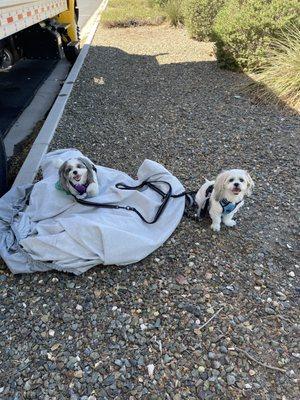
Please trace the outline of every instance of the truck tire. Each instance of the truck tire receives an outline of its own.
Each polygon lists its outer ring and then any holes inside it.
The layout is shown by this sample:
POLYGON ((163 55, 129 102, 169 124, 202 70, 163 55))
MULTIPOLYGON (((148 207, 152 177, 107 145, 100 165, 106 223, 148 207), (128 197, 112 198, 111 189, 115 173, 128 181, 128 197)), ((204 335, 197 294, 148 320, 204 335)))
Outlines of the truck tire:
POLYGON ((0 138, 0 198, 7 190, 7 164, 5 148, 3 142, 2 138, 0 138))
POLYGON ((66 58, 71 64, 74 64, 78 56, 80 51, 78 47, 78 46, 75 45, 71 43, 69 45, 65 46, 64 51, 66 58))
POLYGON ((57 29, 60 34, 62 39, 62 43, 65 55, 67 59, 72 64, 75 62, 80 50, 80 35, 78 23, 79 11, 76 0, 68 0, 68 10, 59 14, 55 19, 58 25, 57 29))
MULTIPOLYGON (((67 43, 64 47, 64 51, 66 59, 73 65, 75 62, 80 52, 80 48, 79 43, 72 43, 69 37, 67 36, 68 38, 67 43)), ((77 1, 75 1, 74 4, 74 8, 75 20, 76 24, 77 38, 78 42, 80 42, 80 29, 78 24, 79 16, 79 9, 77 5, 77 1)))

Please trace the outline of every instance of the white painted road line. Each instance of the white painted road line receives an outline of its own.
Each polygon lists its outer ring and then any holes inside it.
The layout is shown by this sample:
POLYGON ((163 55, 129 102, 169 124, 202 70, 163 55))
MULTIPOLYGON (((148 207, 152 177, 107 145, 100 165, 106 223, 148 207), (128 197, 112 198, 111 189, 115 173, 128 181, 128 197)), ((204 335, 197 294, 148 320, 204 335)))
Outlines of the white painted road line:
POLYGON ((90 44, 93 39, 96 30, 98 26, 100 20, 101 14, 105 9, 108 3, 108 0, 103 0, 101 4, 97 10, 95 12, 88 20, 82 29, 80 34, 81 36, 81 41, 84 43, 90 44), (96 24, 96 28, 94 32, 94 27, 96 24), (92 34, 91 38, 88 36, 92 34))
POLYGON ((92 17, 94 22, 88 35, 84 45, 63 86, 47 117, 43 126, 38 135, 13 184, 13 186, 23 185, 32 183, 39 169, 43 157, 46 153, 53 137, 58 124, 62 115, 68 99, 72 90, 77 77, 85 59, 88 53, 89 48, 99 24, 101 14, 107 6, 108 0, 103 0, 101 4, 92 17))
POLYGON ((95 12, 98 8, 101 2, 100 0, 77 0, 77 5, 79 9, 79 19, 78 24, 81 30, 86 26, 87 22, 90 18, 95 12))

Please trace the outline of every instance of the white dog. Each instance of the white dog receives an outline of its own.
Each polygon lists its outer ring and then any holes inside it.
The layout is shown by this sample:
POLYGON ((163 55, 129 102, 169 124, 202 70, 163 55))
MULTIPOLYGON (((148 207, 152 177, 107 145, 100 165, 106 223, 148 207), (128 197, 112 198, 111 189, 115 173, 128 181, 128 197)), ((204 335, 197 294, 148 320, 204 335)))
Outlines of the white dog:
POLYGON ((227 226, 232 227, 236 225, 236 223, 233 219, 234 214, 244 205, 244 195, 250 196, 254 185, 254 183, 247 171, 238 169, 233 169, 220 173, 217 177, 215 181, 206 181, 201 187, 197 193, 195 198, 198 208, 198 216, 203 215, 208 208, 212 221, 211 228, 215 231, 220 231, 221 221, 227 226))
POLYGON ((97 172, 96 168, 88 159, 81 157, 65 161, 59 168, 59 182, 61 189, 74 195, 79 198, 92 197, 97 195, 99 191, 97 176, 97 172))

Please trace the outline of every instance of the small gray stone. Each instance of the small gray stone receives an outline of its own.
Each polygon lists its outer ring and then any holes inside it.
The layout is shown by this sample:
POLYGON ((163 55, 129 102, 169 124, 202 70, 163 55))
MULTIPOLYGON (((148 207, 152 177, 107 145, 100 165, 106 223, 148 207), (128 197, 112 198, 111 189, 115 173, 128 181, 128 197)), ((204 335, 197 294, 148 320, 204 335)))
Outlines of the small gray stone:
POLYGON ((236 381, 235 375, 231 374, 228 374, 226 378, 227 380, 227 384, 230 385, 234 385, 236 381))
POLYGON ((97 360, 100 359, 100 356, 98 352, 92 352, 90 356, 93 360, 97 360))
POLYGON ((71 322, 73 320, 73 316, 69 314, 65 313, 64 313, 62 317, 63 321, 66 322, 71 322))
POLYGON ((270 315, 275 315, 276 314, 275 310, 269 307, 266 307, 265 310, 266 313, 270 315))
POLYGON ((164 359, 164 362, 167 363, 168 363, 173 360, 173 357, 171 357, 167 354, 166 354, 163 359, 164 359))
POLYGON ((276 294, 279 298, 280 300, 284 301, 288 298, 287 297, 283 292, 277 291, 276 294))
MULTIPOLYGON (((142 356, 141 355, 138 359, 137 363, 140 367, 141 366, 145 365, 144 357, 142 356)), ((126 366, 128 366, 127 364, 126 366)))
POLYGON ((103 385, 108 386, 114 385, 115 383, 115 376, 112 374, 108 375, 103 381, 103 385))
POLYGON ((214 361, 213 364, 214 368, 219 369, 221 367, 221 363, 218 361, 214 361))
POLYGON ((84 348, 84 353, 86 356, 90 356, 91 352, 92 352, 91 349, 87 348, 85 350, 84 348))
POLYGON ((102 377, 99 372, 93 372, 92 375, 91 379, 93 383, 102 382, 103 378, 102 380, 102 377))
POLYGON ((70 369, 74 367, 74 366, 78 361, 77 357, 71 356, 68 358, 67 367, 70 369))
POLYGON ((227 354, 228 352, 227 348, 224 346, 220 346, 220 352, 224 354, 227 354))
POLYGON ((160 328, 161 326, 161 319, 159 318, 157 319, 156 320, 156 321, 154 325, 155 328, 160 328))

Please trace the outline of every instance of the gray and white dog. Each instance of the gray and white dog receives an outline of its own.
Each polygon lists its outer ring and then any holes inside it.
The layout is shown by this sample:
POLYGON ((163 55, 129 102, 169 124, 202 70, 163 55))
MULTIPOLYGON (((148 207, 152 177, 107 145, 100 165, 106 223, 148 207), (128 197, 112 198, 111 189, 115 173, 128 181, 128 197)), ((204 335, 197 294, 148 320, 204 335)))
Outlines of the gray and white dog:
POLYGON ((96 196, 98 194, 99 190, 96 167, 87 159, 82 157, 71 159, 66 161, 60 166, 59 171, 59 182, 62 189, 74 195, 79 198, 83 199, 83 198, 96 196))

